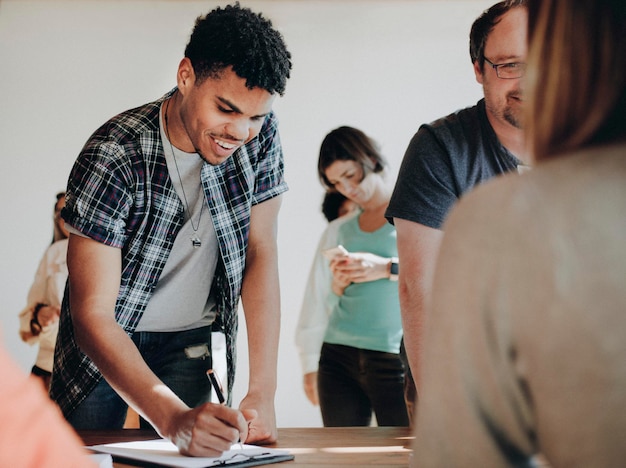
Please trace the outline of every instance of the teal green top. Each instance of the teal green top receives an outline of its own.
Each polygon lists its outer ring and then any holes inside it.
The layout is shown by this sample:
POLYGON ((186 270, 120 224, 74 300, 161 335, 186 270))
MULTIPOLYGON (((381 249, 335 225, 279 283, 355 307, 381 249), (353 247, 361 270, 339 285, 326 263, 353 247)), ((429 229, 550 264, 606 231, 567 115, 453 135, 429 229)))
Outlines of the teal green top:
MULTIPOLYGON (((385 278, 363 283, 353 283, 346 288, 342 296, 338 296, 331 292, 329 300, 332 305, 332 310, 324 341, 331 344, 338 344, 363 349, 385 352, 398 353, 402 336, 402 330, 398 290, 398 283, 385 278)), ((338 242, 350 252, 369 252, 380 256, 389 258, 398 256, 395 229, 391 224, 387 223, 374 232, 365 232, 360 229, 358 222, 359 216, 355 216, 339 227, 338 242)))

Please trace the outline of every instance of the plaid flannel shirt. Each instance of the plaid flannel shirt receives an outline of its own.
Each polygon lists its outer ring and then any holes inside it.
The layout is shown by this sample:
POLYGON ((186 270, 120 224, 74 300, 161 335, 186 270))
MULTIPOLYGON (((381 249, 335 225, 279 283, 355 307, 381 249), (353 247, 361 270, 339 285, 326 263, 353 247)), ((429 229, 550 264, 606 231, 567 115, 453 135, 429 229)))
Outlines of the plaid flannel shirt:
MULTIPOLYGON (((184 219, 182 203, 176 193, 169 176, 159 129, 159 113, 162 102, 173 94, 173 89, 159 100, 120 114, 103 125, 90 138, 79 155, 69 177, 66 202, 62 215, 66 222, 90 238, 120 249, 122 253, 121 284, 115 307, 115 316, 118 323, 128 334, 132 335, 153 292, 184 219)), ((217 167, 204 163, 201 174, 202 185, 216 231, 220 253, 214 281, 219 319, 226 335, 228 364, 228 386, 230 395, 234 379, 238 305, 243 277, 249 230, 251 206, 279 195, 287 190, 284 174, 283 155, 275 116, 272 112, 266 119, 258 136, 234 153, 232 157, 217 167)), ((94 388, 102 376, 96 366, 77 346, 71 320, 68 282, 61 315, 50 394, 66 415, 72 412, 94 388)))

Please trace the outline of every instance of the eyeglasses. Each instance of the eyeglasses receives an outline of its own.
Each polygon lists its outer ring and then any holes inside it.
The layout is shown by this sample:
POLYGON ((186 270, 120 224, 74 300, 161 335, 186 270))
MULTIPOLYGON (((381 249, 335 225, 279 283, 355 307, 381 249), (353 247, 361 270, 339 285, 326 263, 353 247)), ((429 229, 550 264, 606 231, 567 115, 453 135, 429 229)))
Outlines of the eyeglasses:
POLYGON ((515 79, 523 77, 525 73, 526 69, 526 63, 520 62, 513 62, 509 63, 495 64, 485 57, 484 59, 495 71, 498 78, 503 79, 515 79))

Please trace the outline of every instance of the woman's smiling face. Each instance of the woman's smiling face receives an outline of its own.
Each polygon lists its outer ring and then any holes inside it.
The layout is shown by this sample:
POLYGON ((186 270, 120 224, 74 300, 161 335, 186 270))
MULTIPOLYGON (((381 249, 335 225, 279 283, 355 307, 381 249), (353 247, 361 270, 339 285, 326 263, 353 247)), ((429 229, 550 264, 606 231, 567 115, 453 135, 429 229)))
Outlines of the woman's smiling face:
POLYGON ((361 206, 369 200, 370 200, 376 189, 376 178, 378 177, 375 173, 371 172, 366 176, 362 165, 353 160, 337 160, 325 169, 325 175, 328 180, 337 191, 352 201, 361 206))

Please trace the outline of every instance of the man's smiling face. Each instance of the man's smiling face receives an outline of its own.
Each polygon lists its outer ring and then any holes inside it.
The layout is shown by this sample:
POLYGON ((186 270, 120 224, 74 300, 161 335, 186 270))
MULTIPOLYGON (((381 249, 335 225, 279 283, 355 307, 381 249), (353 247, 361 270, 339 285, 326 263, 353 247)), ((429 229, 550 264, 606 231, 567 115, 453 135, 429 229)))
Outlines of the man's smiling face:
POLYGON ((181 95, 179 110, 179 114, 186 136, 186 141, 177 141, 179 148, 184 151, 198 153, 204 160, 213 165, 218 165, 225 161, 240 147, 258 135, 266 116, 271 112, 275 96, 262 88, 247 89, 245 79, 241 78, 230 68, 223 69, 217 77, 204 79, 198 86, 190 63, 185 58, 179 68, 179 91, 181 95))

